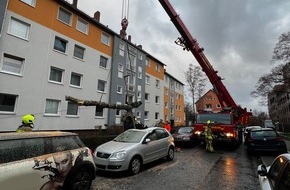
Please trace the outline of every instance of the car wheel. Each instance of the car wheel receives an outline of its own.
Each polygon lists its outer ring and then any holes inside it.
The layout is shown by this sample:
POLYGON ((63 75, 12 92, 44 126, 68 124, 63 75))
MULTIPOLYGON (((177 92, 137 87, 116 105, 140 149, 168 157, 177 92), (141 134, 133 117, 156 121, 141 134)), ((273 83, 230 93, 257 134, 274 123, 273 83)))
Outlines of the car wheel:
POLYGON ((142 166, 141 159, 139 157, 135 156, 135 158, 134 156, 130 162, 129 168, 129 172, 133 175, 135 175, 139 173, 141 169, 141 164, 142 166))
POLYGON ((174 150, 174 148, 170 147, 168 151, 167 160, 171 161, 172 160, 174 159, 174 153, 175 155, 174 150))
POLYGON ((89 170, 85 168, 81 168, 75 171, 70 175, 68 179, 66 179, 67 183, 65 184, 64 185, 64 189, 71 190, 89 190, 91 186, 92 180, 92 176, 90 171, 87 171, 89 170))

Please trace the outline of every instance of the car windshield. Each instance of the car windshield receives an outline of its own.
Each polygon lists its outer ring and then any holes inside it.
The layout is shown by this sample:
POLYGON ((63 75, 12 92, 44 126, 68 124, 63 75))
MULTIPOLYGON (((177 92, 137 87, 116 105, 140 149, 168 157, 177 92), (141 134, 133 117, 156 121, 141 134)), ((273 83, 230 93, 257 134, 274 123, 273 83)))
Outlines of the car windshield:
POLYGON ((276 131, 252 131, 252 137, 260 138, 271 137, 276 137, 277 136, 275 132, 276 131))
POLYGON ((197 117, 197 123, 202 123, 206 124, 209 119, 211 122, 225 124, 231 124, 231 115, 229 114, 222 114, 212 113, 208 113, 206 114, 198 114, 197 117))
POLYGON ((193 129, 188 127, 183 127, 185 128, 180 128, 178 131, 178 133, 182 134, 185 133, 192 133, 193 129))
POLYGON ((117 142, 135 143, 136 143, 140 142, 146 133, 145 131, 129 130, 128 130, 124 132, 119 135, 115 138, 113 140, 117 142))

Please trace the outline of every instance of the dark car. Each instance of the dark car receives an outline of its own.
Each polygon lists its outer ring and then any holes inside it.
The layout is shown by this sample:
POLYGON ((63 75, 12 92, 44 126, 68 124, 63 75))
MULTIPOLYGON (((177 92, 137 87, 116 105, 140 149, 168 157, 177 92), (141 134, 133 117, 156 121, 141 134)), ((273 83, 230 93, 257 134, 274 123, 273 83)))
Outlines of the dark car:
POLYGON ((194 136, 193 131, 194 131, 194 127, 180 127, 177 132, 172 135, 174 137, 174 141, 176 145, 183 146, 194 146, 192 145, 196 144, 197 140, 194 136))
POLYGON ((287 151, 287 147, 285 142, 281 136, 274 130, 271 128, 263 128, 259 129, 253 129, 249 131, 245 139, 245 145, 247 146, 247 150, 249 154, 261 152, 263 152, 282 153, 286 153, 287 151))
POLYGON ((277 157, 271 165, 267 167, 263 164, 258 166, 257 172, 259 176, 259 182, 261 189, 262 190, 289 190, 290 188, 290 154, 282 154, 277 157))

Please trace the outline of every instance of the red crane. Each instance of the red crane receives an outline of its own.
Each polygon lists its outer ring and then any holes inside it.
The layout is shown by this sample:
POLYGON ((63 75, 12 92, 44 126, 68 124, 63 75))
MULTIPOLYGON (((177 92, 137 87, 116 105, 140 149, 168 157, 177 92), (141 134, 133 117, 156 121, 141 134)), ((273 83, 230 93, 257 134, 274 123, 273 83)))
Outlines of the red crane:
MULTIPOLYGON (((220 125, 216 128, 216 132, 220 133, 219 135, 224 136, 222 135, 228 136, 227 135, 236 137, 238 135, 232 131, 236 130, 237 123, 245 125, 244 126, 248 125, 249 120, 250 112, 247 112, 246 108, 242 108, 238 105, 235 102, 224 85, 221 80, 222 80, 220 76, 217 75, 218 71, 214 70, 214 69, 208 60, 203 52, 204 49, 199 46, 196 39, 193 38, 183 22, 170 3, 169 0, 159 0, 160 4, 162 5, 165 10, 178 31, 182 35, 175 42, 180 45, 185 49, 183 50, 191 51, 197 61, 209 79, 209 80, 213 86, 219 100, 223 109, 227 107, 231 108, 231 113, 233 117, 230 128, 225 125, 220 125), (231 134, 223 133, 222 134, 221 130, 230 132, 231 134)), ((200 129, 196 129, 202 131, 201 126, 200 129)), ((199 125, 195 125, 199 128, 199 125)))

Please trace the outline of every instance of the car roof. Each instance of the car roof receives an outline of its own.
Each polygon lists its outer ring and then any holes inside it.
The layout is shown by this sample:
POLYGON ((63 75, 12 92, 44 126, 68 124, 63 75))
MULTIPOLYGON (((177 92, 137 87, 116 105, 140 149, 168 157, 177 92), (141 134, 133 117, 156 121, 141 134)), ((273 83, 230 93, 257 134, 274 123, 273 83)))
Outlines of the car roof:
POLYGON ((245 128, 263 128, 260 126, 248 126, 245 128))
POLYGON ((164 128, 160 127, 147 127, 149 128, 141 129, 129 129, 131 130, 140 131, 144 131, 148 133, 149 133, 156 129, 160 129, 165 130, 164 128))
POLYGON ((252 129, 251 132, 260 131, 274 131, 274 129, 270 128, 254 128, 256 129, 252 129))
POLYGON ((30 132, 24 132, 20 133, 14 132, 4 132, 0 133, 0 141, 3 140, 7 140, 22 139, 33 138, 48 137, 65 136, 77 136, 77 134, 75 133, 70 132, 56 131, 34 131, 30 132))

